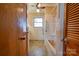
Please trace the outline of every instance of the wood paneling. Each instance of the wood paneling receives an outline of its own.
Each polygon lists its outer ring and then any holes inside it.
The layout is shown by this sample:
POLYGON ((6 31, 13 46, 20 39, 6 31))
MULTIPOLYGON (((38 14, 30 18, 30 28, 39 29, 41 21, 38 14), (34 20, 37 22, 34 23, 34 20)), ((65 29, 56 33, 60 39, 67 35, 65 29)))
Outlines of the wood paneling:
POLYGON ((18 43, 18 39, 19 33, 18 29, 20 29, 18 25, 18 17, 16 16, 20 15, 20 17, 25 17, 26 19, 26 4, 0 4, 0 55, 4 56, 4 55, 8 56, 7 55, 26 55, 27 52, 26 52, 27 49, 26 48, 27 42, 25 39, 26 42, 23 44, 23 42, 19 43, 21 42, 18 43), (19 13, 18 8, 23 8, 24 10, 24 12, 20 14, 20 11, 19 13), (26 50, 21 50, 22 51, 24 51, 22 54, 19 54, 20 50, 20 49, 23 49, 25 48, 26 50), (20 44, 22 45, 26 44, 25 45, 24 47, 20 47, 19 49, 18 45, 20 44))
POLYGON ((79 4, 75 3, 69 3, 67 4, 66 5, 66 15, 64 16, 66 16, 65 20, 66 18, 65 25, 66 23, 65 27, 66 25, 65 30, 65 44, 66 42, 65 47, 65 55, 76 56, 78 56, 79 54, 79 4))

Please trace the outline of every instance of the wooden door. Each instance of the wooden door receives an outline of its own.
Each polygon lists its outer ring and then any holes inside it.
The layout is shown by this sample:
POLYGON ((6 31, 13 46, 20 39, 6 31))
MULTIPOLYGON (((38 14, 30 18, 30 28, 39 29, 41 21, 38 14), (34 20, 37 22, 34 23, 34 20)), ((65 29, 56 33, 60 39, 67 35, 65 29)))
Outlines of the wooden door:
POLYGON ((64 55, 71 56, 79 56, 79 4, 75 3, 69 3, 64 6, 66 6, 66 10, 65 21, 65 33, 64 46, 64 55))
POLYGON ((26 13, 27 15, 26 10, 26 4, 0 4, 0 55, 4 56, 5 54, 5 56, 10 55, 8 56, 13 55, 11 56, 15 55, 13 56, 20 55, 27 55, 27 45, 28 47, 27 42, 27 38, 26 40, 27 37, 27 32, 25 32, 21 31, 21 28, 19 22, 20 19, 18 18, 23 18, 23 20, 27 21, 26 18, 26 13), (21 36, 25 35, 26 37, 22 37, 19 35, 23 35, 21 36))

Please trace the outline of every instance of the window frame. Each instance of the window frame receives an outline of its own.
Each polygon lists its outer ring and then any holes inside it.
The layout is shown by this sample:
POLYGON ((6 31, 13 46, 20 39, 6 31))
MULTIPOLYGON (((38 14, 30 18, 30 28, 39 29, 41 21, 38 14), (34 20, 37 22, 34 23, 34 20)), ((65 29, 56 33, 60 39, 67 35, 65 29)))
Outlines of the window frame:
POLYGON ((36 16, 38 17, 34 17, 33 20, 33 27, 35 28, 42 28, 43 26, 44 21, 43 23, 44 19, 43 21, 44 18, 41 16, 36 16), (34 19, 37 18, 42 18, 42 22, 35 22, 34 19), (42 26, 39 26, 35 27, 34 23, 35 24, 36 23, 42 23, 42 26))

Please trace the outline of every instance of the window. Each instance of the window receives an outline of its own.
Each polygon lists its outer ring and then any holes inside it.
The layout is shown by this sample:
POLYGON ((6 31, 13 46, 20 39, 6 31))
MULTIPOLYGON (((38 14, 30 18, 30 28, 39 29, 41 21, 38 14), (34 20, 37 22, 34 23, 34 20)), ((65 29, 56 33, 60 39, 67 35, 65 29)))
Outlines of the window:
POLYGON ((43 18, 42 17, 38 17, 34 19, 34 27, 42 27, 43 26, 42 22, 43 24, 43 18))

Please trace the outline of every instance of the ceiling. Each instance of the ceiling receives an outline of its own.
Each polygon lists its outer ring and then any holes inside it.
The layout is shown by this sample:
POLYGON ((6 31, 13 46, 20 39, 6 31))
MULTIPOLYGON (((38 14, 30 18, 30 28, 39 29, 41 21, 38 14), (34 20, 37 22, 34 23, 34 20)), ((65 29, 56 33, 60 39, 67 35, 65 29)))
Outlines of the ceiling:
MULTIPOLYGON (((36 9, 37 10, 36 4, 37 6, 37 3, 28 3, 27 6, 27 13, 37 13, 36 9)), ((55 3, 40 3, 40 7, 50 7, 57 6, 57 4, 55 3)), ((43 13, 45 11, 42 9, 41 8, 40 13, 43 13)))

